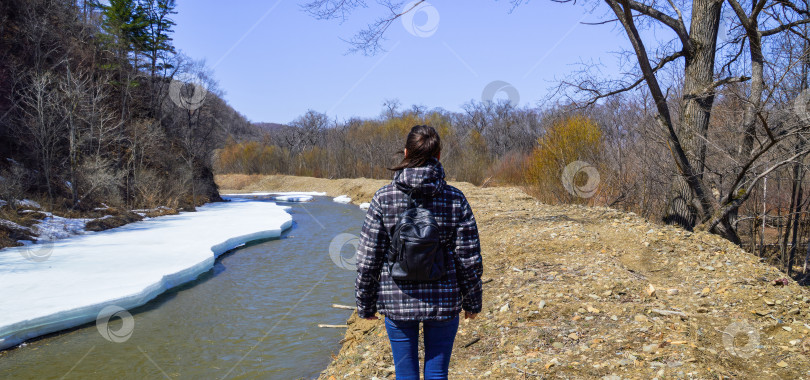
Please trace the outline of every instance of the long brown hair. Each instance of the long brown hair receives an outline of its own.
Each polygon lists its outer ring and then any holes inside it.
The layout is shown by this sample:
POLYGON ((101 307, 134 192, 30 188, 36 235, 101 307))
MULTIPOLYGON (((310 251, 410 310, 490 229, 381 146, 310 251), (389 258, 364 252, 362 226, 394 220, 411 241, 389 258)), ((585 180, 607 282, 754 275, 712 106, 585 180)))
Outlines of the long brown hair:
POLYGON ((416 125, 411 130, 408 135, 406 140, 405 149, 398 152, 399 153, 405 155, 400 163, 388 169, 394 171, 409 168, 424 166, 427 161, 432 158, 438 158, 441 151, 441 141, 439 135, 434 128, 426 125, 416 125), (407 149, 407 155, 404 154, 407 149))

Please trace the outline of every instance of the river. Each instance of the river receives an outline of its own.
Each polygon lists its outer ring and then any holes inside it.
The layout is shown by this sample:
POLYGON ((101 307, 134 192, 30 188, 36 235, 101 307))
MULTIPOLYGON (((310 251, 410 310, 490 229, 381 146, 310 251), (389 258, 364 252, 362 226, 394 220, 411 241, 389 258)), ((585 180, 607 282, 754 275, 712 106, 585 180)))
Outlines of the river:
MULTIPOLYGON (((95 323, 50 335, 27 343, 20 347, 0 352, 0 378, 18 379, 157 378, 185 379, 234 378, 298 379, 314 377, 329 364, 331 354, 336 353, 345 330, 341 328, 318 328, 317 324, 344 324, 351 311, 331 308, 332 303, 354 305, 354 272, 337 266, 329 253, 330 243, 342 234, 358 234, 365 213, 356 206, 336 203, 325 197, 317 197, 310 203, 291 203, 294 225, 278 239, 252 244, 221 256, 214 268, 193 281, 170 291, 131 312, 131 335, 123 342, 117 343, 105 338, 95 323)), ((114 332, 127 330, 125 318, 111 318, 108 330, 114 332)), ((354 247, 345 243, 340 254, 349 257, 354 247)))

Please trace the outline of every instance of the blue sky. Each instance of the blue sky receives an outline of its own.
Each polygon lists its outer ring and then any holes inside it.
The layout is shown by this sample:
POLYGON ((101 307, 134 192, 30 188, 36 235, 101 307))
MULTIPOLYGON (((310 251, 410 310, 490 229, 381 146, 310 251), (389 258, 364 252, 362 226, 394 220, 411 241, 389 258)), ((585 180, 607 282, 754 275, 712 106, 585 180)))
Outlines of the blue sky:
MULTIPOLYGON (((228 102, 252 121, 288 123, 309 109, 327 113, 332 118, 375 117, 380 114, 384 99, 398 98, 405 107, 415 104, 457 111, 467 101, 480 99, 486 85, 498 79, 514 86, 520 97, 519 105, 533 105, 545 97, 555 80, 575 72, 575 64, 583 60, 596 60, 606 64, 608 73, 616 70, 613 52, 626 45, 625 38, 612 26, 579 25, 579 21, 601 21, 603 14, 586 14, 584 7, 536 0, 521 6, 511 13, 509 1, 430 1, 438 18, 425 12, 415 13, 412 25, 418 27, 436 25, 422 37, 414 35, 399 20, 390 26, 383 45, 388 51, 369 57, 358 53, 346 54, 350 46, 340 38, 347 39, 387 11, 369 0, 369 8, 355 11, 346 22, 317 20, 300 10, 301 0, 240 0, 227 3, 213 0, 179 0, 177 10, 174 43, 179 50, 195 59, 204 59, 213 72, 228 102)), ((508 97, 505 92, 498 92, 495 99, 508 97)))

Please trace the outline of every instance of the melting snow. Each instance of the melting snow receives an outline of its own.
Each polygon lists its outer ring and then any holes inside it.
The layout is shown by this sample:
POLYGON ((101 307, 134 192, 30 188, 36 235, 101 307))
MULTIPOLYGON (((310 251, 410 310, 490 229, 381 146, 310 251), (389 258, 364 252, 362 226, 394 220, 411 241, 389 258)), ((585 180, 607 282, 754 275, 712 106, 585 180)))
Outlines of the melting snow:
POLYGON ((48 212, 44 212, 47 216, 36 224, 32 226, 32 230, 38 235, 38 240, 45 240, 47 241, 66 238, 71 236, 85 233, 85 226, 88 221, 93 220, 90 218, 66 218, 54 215, 48 212))
POLYGON ((346 195, 340 195, 340 196, 333 198, 334 203, 335 202, 342 203, 347 203, 351 202, 351 198, 346 195))
POLYGON ((292 194, 288 195, 282 195, 274 196, 273 199, 278 201, 289 202, 307 202, 313 199, 313 195, 297 194, 292 194))
POLYGON ((41 209, 41 207, 37 202, 27 199, 23 199, 25 200, 20 200, 16 201, 16 204, 21 207, 28 207, 32 208, 41 209))
MULTIPOLYGON (((102 309, 113 305, 128 309, 144 304, 166 290, 192 280, 212 267, 217 256, 249 241, 277 237, 293 223, 285 208, 272 203, 235 198, 233 202, 209 204, 198 208, 198 212, 189 212, 145 220, 102 232, 79 235, 56 241, 0 250, 0 349, 7 348, 37 336, 94 321, 102 309)), ((48 230, 58 218, 50 216, 36 228, 48 230)), ((59 221, 76 228, 80 222, 59 221)), ((67 227, 54 232, 59 233, 72 229, 67 227)))

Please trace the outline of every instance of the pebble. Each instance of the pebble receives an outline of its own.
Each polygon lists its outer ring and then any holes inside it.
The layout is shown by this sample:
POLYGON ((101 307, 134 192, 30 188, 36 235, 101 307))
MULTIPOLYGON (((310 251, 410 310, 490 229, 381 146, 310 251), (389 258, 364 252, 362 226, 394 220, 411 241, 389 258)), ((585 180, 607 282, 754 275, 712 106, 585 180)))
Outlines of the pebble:
POLYGON ((538 305, 538 309, 542 310, 546 305, 546 301, 545 300, 541 300, 538 305))
POLYGON ((634 316, 634 320, 637 322, 647 322, 648 320, 649 319, 645 316, 641 314, 637 314, 634 316))
POLYGON ((622 359, 618 361, 617 364, 621 366, 625 366, 632 365, 633 363, 633 361, 629 359, 622 359))
POLYGON ((659 347, 659 344, 655 343, 651 344, 645 345, 643 347, 643 351, 648 353, 656 351, 659 347))

